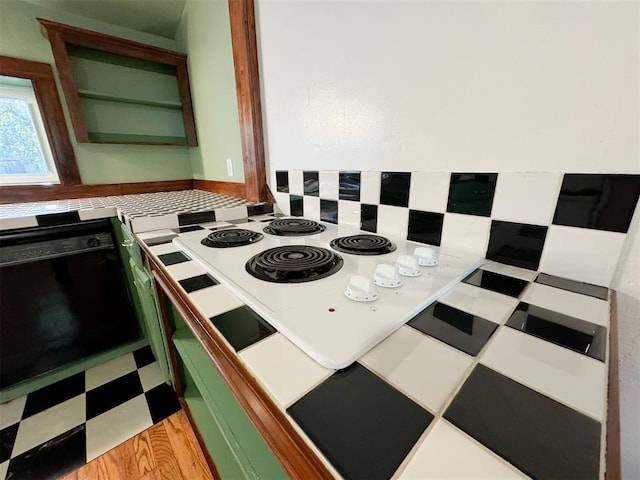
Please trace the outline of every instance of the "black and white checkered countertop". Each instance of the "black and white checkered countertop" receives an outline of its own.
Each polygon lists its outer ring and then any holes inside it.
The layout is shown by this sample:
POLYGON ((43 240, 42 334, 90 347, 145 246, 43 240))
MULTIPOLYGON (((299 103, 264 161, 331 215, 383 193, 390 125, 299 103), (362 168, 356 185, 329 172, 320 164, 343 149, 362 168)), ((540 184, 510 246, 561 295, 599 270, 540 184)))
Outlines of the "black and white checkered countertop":
POLYGON ((266 204, 256 204, 241 198, 197 190, 176 191, 130 195, 23 203, 0 205, 0 231, 20 228, 71 223, 88 220, 117 216, 135 232, 141 232, 166 228, 177 228, 181 225, 207 221, 238 219, 262 212, 266 204))
MULTIPOLYGON (((604 477, 608 379, 609 289, 488 260, 457 286, 347 368, 335 371, 318 365, 199 266, 175 248, 172 240, 181 230, 163 230, 137 234, 174 283, 183 290, 203 318, 208 319, 291 422, 295 424, 337 478, 563 478, 596 479, 604 477), (588 354, 581 353, 581 332, 589 333, 594 340, 588 354)), ((183 230, 212 229, 231 225, 222 222, 191 225, 183 230)), ((268 213, 252 220, 263 221, 272 217, 268 213)))

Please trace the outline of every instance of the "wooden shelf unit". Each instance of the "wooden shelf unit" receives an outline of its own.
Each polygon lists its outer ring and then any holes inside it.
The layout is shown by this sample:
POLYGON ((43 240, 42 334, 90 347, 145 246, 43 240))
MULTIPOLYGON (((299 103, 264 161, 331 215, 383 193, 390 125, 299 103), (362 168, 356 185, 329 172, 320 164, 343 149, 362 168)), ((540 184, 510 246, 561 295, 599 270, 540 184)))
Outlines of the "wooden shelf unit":
POLYGON ((185 54, 39 18, 41 32, 50 43, 78 143, 111 143, 197 146, 197 141, 185 54))

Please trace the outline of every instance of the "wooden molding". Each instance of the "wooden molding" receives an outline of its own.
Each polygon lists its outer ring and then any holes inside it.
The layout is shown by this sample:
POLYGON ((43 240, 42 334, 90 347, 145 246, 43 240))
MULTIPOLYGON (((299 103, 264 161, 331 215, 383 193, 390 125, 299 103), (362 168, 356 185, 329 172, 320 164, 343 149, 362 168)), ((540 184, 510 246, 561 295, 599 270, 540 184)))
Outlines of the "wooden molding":
POLYGON ((31 80, 47 136, 61 184, 66 187, 82 184, 74 153, 55 82, 52 67, 48 64, 10 57, 0 56, 0 74, 7 76, 23 78, 31 80))
POLYGON ((229 346, 208 320, 201 315, 185 293, 176 287, 165 272, 163 267, 154 261, 147 246, 141 242, 141 247, 149 259, 156 284, 173 304, 185 323, 202 346, 212 362, 249 418, 279 461, 290 478, 311 479, 328 479, 333 478, 332 474, 274 401, 269 396, 255 378, 239 360, 235 351, 229 346))
POLYGON ((619 386, 618 345, 617 293, 612 289, 611 294, 609 336, 609 357, 608 380, 607 411, 606 434, 606 452, 605 459, 606 465, 605 476, 605 480, 618 480, 622 478, 621 471, 620 419, 619 386))
POLYGON ((82 185, 49 185, 15 186, 2 187, 0 191, 0 204, 82 198, 124 195, 128 194, 151 193, 167 191, 188 190, 194 188, 192 179, 182 180, 126 183, 110 184, 82 185))
POLYGON ((231 196, 245 198, 245 192, 246 184, 242 183, 203 180, 193 179, 193 186, 194 189, 223 194, 231 196))
POLYGON ((228 0, 238 107, 245 181, 245 197, 252 201, 268 201, 265 188, 266 182, 266 174, 262 118, 259 73, 255 24, 255 12, 253 0, 228 0))

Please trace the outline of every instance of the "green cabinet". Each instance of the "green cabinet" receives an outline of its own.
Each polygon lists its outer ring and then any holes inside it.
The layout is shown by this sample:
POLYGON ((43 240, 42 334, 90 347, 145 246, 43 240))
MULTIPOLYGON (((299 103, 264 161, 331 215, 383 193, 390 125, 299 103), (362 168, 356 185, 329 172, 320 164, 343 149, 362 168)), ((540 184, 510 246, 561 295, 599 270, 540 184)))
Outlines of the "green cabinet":
POLYGON ((158 311, 152 276, 144 265, 140 249, 131 232, 127 226, 119 223, 119 227, 115 228, 116 234, 120 247, 120 252, 123 259, 123 267, 131 290, 132 300, 137 317, 142 321, 151 348, 166 381, 171 381, 171 373, 167 353, 167 338, 163 329, 158 311))
POLYGON ((199 431, 222 479, 267 479, 271 480, 288 478, 284 470, 235 398, 199 343, 187 328, 178 324, 172 340, 176 349, 180 374, 184 388, 184 398, 199 431))

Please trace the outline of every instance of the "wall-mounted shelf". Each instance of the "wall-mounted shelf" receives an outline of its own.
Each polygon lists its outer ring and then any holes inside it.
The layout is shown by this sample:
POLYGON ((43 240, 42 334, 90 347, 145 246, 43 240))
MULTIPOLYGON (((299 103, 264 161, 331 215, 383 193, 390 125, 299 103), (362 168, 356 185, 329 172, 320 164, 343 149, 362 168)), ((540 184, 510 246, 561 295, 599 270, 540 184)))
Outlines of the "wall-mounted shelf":
POLYGON ((50 42, 78 143, 118 143, 196 146, 197 144, 185 54, 54 22, 44 19, 38 19, 43 34, 50 42))

